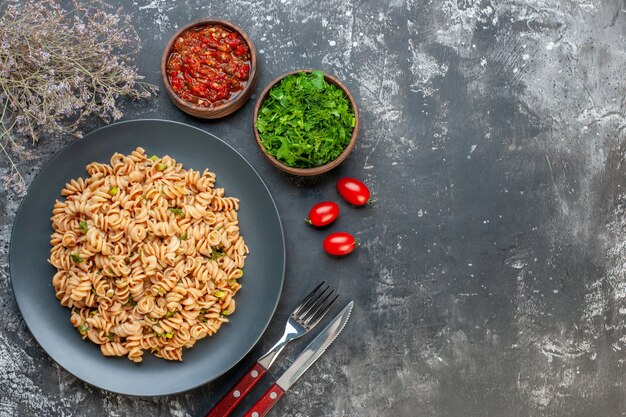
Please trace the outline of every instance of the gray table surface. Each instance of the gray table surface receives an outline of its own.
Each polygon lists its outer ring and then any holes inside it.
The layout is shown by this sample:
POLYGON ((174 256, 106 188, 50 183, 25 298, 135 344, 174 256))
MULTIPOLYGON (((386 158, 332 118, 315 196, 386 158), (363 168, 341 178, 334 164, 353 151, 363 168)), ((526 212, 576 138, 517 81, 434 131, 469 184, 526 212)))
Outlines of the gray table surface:
MULTIPOLYGON (((273 321, 259 343, 239 365, 213 383, 184 394, 164 398, 138 399, 107 393, 86 385, 53 363, 32 338, 19 315, 10 286, 7 261, 9 238, 19 198, 3 187, 0 206, 0 416, 201 416, 281 333, 284 320, 296 301, 321 278, 326 278, 357 304, 351 321, 341 337, 280 402, 271 416, 626 416, 624 361, 626 357, 626 278, 624 260, 626 233, 622 203, 626 122, 625 2, 616 0, 274 1, 129 0, 120 3, 130 13, 144 43, 136 64, 151 82, 160 83, 158 62, 165 43, 176 28, 195 18, 214 16, 232 20, 247 30, 260 51, 261 78, 251 102, 231 117, 214 123, 190 118, 176 109, 163 92, 151 102, 126 104, 125 119, 160 118, 183 121, 220 136, 244 155, 261 174, 275 197, 286 229, 288 263, 283 296, 273 321), (344 80, 361 106, 363 129, 356 149, 343 165, 332 173, 309 180, 294 178, 277 171, 264 160, 254 142, 250 123, 253 104, 260 90, 276 75, 301 67, 318 67, 344 80), (344 174, 360 177, 371 186, 377 203, 357 211, 342 205, 344 214, 333 228, 354 232, 363 244, 353 256, 333 260, 320 252, 324 232, 310 230, 302 220, 311 205, 322 199, 336 199, 335 180, 344 174)), ((44 140, 34 149, 35 158, 18 164, 29 180, 69 139, 44 140)), ((244 405, 249 406, 288 365, 305 343, 291 346, 244 405)), ((5 159, 1 159, 0 175, 9 172, 5 159)))

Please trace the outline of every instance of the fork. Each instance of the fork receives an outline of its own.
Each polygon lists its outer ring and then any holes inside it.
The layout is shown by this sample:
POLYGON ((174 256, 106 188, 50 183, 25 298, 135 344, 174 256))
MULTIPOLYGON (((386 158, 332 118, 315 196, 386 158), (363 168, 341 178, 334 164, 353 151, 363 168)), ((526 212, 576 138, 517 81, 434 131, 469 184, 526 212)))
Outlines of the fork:
POLYGON ((330 285, 324 286, 325 280, 312 290, 293 311, 288 318, 283 335, 274 346, 255 363, 238 382, 220 401, 214 408, 210 410, 206 417, 227 417, 245 396, 267 371, 287 344, 291 341, 304 335, 319 323, 339 296, 331 297, 335 291, 330 285))

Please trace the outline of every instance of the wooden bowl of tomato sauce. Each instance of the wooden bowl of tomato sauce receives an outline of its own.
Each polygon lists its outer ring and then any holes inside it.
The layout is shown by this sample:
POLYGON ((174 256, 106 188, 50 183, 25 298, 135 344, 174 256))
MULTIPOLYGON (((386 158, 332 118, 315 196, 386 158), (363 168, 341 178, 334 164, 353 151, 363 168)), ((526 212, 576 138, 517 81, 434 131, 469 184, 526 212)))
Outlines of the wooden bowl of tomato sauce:
POLYGON ((193 116, 208 119, 216 119, 229 115, 243 106, 251 95, 258 80, 259 75, 256 48, 246 33, 236 25, 228 21, 216 19, 201 19, 192 22, 179 29, 169 40, 164 50, 161 62, 162 79, 166 92, 175 105, 183 111, 193 116))

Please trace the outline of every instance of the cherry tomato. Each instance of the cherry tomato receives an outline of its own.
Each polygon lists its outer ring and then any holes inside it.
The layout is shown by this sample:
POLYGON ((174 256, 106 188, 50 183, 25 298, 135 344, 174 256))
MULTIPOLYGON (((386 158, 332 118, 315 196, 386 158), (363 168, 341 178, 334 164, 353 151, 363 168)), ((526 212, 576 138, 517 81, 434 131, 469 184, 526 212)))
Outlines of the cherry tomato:
POLYGON ((332 233, 326 237, 323 243, 324 250, 328 253, 332 255, 339 256, 343 256, 348 254, 352 252, 357 245, 358 247, 358 241, 350 234, 346 232, 336 232, 332 233))
POLYGON ((317 204, 312 207, 309 213, 308 218, 304 220, 311 225, 318 227, 326 226, 334 221, 338 216, 340 212, 339 206, 334 202, 325 201, 317 204))
POLYGON ((342 177, 337 184, 337 190, 344 199, 350 203, 357 206, 362 206, 370 201, 370 192, 366 185, 357 179, 349 177, 342 177))

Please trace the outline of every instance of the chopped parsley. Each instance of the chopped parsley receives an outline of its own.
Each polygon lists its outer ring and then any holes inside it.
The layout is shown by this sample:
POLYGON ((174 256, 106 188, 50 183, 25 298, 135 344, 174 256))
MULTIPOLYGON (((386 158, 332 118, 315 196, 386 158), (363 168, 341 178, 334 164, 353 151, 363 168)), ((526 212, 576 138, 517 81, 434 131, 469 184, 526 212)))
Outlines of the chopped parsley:
POLYGON ((172 317, 174 313, 171 311, 167 311, 166 316, 166 318, 168 318, 172 317))
POLYGON ((84 261, 84 259, 79 256, 81 255, 77 252, 78 253, 73 253, 70 255, 72 259, 75 263, 80 263, 84 261))
POLYGON ((223 252, 217 250, 213 250, 211 254, 211 258, 209 258, 213 261, 217 261, 220 258, 224 256, 225 256, 223 252))
POLYGON ((309 74, 303 72, 285 77, 270 90, 262 105, 257 120, 257 129, 263 145, 268 153, 287 166, 302 168, 310 168, 326 164, 337 158, 349 143, 357 120, 348 98, 341 89, 325 80, 323 71, 313 71, 309 74))
POLYGON ((179 217, 184 215, 184 211, 180 208, 176 207, 171 207, 167 209, 177 216, 179 216, 179 217))
POLYGON ((162 163, 158 163, 156 167, 157 171, 164 171, 168 166, 169 165, 162 163))
POLYGON ((116 186, 112 186, 108 192, 111 196, 114 196, 118 194, 119 188, 116 186))
POLYGON ((188 236, 188 233, 186 232, 178 239, 182 241, 187 240, 188 236))
POLYGON ((81 335, 85 335, 87 332, 89 328, 87 324, 83 322, 83 324, 82 322, 78 328, 79 332, 81 335))
POLYGON ((205 323, 207 323, 207 319, 203 316, 207 313, 207 310, 205 309, 201 309, 200 312, 199 318, 200 322, 205 323))
POLYGON ((88 232, 88 226, 87 222, 83 220, 79 224, 79 228, 82 233, 85 234, 88 232))
POLYGON ((220 299, 225 297, 226 293, 222 291, 218 290, 216 292, 215 290, 214 296, 220 299))
POLYGON ((158 156, 156 155, 152 155, 149 159, 153 161, 153 162, 157 160, 158 158, 158 156))

